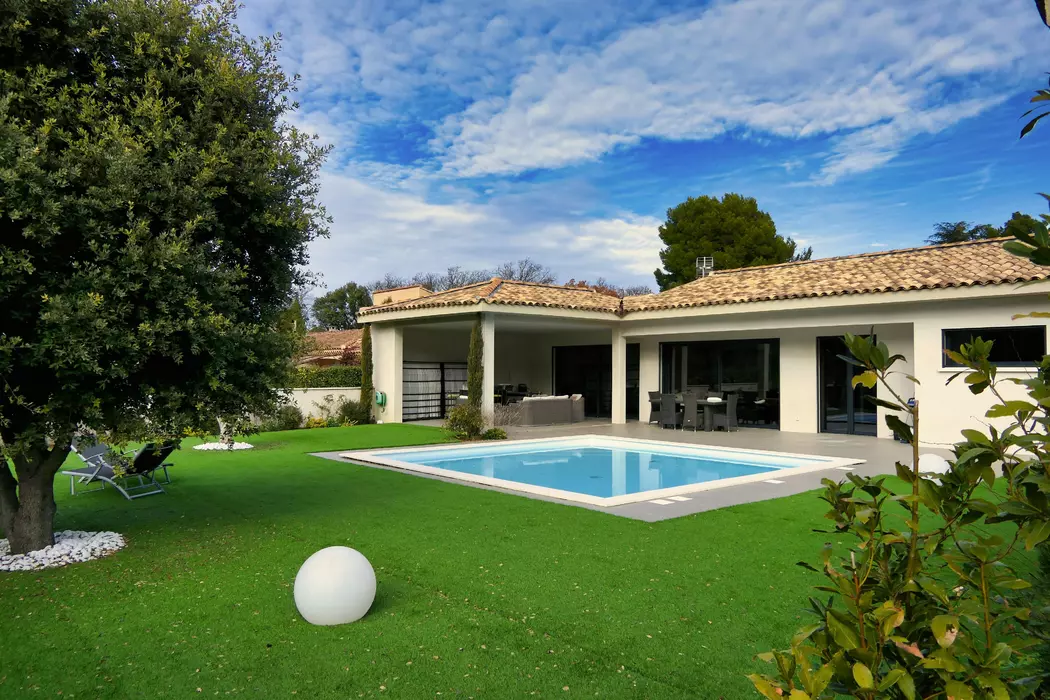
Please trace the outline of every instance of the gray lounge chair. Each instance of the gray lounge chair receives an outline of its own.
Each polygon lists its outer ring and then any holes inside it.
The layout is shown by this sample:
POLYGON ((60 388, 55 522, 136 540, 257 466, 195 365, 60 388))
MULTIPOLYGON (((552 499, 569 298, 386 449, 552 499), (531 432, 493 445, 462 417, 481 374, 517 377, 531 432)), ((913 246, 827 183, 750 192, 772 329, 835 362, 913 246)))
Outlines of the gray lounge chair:
POLYGON ((166 469, 173 464, 164 462, 175 448, 173 443, 156 444, 147 442, 129 461, 125 455, 114 451, 102 443, 87 445, 74 443, 73 450, 87 466, 81 468, 64 470, 60 473, 70 476, 70 490, 72 495, 77 495, 77 484, 82 486, 98 484, 95 488, 81 489, 81 493, 102 490, 108 482, 128 500, 136 498, 165 492, 161 484, 170 484, 170 477, 166 469), (159 469, 164 475, 164 482, 157 481, 156 473, 159 469))
POLYGON ((682 426, 683 430, 690 427, 695 433, 698 425, 698 400, 696 394, 687 391, 683 396, 682 426))
POLYGON ((663 429, 669 426, 673 429, 679 425, 680 421, 680 415, 677 409, 676 398, 674 394, 661 394, 660 405, 660 424, 663 429))

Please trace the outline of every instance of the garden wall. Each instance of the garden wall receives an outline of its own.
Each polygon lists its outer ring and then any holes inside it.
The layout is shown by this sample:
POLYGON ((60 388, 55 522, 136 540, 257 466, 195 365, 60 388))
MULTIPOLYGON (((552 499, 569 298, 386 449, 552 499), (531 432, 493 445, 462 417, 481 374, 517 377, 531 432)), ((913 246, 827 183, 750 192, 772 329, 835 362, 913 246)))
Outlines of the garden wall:
POLYGON ((361 387, 323 387, 321 388, 293 388, 285 390, 289 396, 291 403, 297 406, 303 414, 304 418, 321 415, 316 404, 323 404, 325 397, 331 395, 336 403, 343 399, 360 400, 361 387))

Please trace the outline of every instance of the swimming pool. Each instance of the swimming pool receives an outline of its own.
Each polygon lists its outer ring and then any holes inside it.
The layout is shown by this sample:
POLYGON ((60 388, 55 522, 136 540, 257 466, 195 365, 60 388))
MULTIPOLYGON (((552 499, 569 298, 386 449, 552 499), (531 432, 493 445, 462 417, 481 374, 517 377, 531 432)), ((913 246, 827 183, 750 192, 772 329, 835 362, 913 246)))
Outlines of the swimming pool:
POLYGON ((562 438, 521 440, 494 443, 446 445, 341 453, 342 458, 511 490, 600 506, 611 506, 772 479, 787 475, 860 464, 861 460, 673 443, 625 438, 589 435, 562 438))

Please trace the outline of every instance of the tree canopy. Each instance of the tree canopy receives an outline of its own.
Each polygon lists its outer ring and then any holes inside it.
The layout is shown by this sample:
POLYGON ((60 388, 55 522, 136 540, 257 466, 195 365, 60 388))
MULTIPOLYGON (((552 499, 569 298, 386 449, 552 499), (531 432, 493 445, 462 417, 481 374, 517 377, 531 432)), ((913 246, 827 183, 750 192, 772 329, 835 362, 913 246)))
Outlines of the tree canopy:
POLYGON ((277 64, 275 43, 247 41, 234 27, 234 3, 156 2, 149 0, 26 0, 6 4, 0 19, 0 301, 0 452, 0 526, 16 552, 32 551, 52 543, 53 477, 67 455, 75 429, 85 425, 114 441, 181 435, 186 428, 213 424, 216 416, 242 417, 274 409, 296 339, 278 329, 307 259, 307 243, 326 232, 327 216, 317 202, 317 172, 326 151, 286 123, 293 86, 277 64))
POLYGON ((372 304, 371 296, 366 288, 355 283, 351 282, 315 299, 312 304, 312 315, 317 327, 324 330, 346 330, 358 327, 357 317, 359 310, 372 304))
POLYGON ((997 238, 1007 236, 1017 237, 1021 234, 1031 234, 1041 226, 1040 222, 1031 216, 1020 212, 1014 212, 1011 218, 1001 226, 997 227, 989 224, 972 224, 966 221, 948 222, 940 222, 934 225, 934 233, 925 240, 929 244, 945 244, 997 238))
POLYGON ((811 248, 799 251, 795 241, 777 234, 772 217, 766 212, 759 209, 756 199, 729 192, 721 200, 710 196, 692 197, 667 211, 667 220, 658 230, 665 247, 660 253, 663 269, 655 271, 656 281, 662 291, 696 279, 696 257, 713 256, 717 269, 731 269, 809 259, 813 253, 811 248))

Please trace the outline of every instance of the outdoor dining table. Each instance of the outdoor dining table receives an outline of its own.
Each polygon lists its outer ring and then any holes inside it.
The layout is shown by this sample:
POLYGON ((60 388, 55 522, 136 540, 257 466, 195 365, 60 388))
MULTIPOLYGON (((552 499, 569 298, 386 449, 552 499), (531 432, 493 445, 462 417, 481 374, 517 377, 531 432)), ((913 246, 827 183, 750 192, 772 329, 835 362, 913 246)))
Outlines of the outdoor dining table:
MULTIPOLYGON (((703 420, 702 429, 709 432, 714 430, 714 417, 716 410, 720 409, 726 412, 728 403, 724 400, 714 400, 708 399, 697 399, 698 408, 703 408, 703 420)), ((684 407, 684 402, 679 395, 676 398, 676 413, 682 411, 684 407)))

